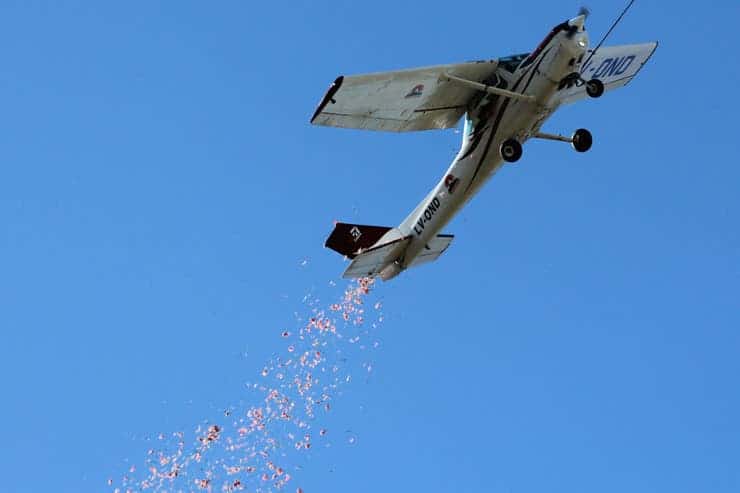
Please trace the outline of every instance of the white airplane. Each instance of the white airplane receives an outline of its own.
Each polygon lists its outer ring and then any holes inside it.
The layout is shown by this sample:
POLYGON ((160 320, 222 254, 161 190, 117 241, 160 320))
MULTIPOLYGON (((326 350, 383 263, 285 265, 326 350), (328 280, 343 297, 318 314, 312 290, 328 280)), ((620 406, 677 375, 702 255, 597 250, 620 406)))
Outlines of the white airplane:
MULTIPOLYGON (((587 12, 554 27, 533 52, 498 59, 337 78, 329 88, 311 119, 312 124, 336 127, 402 132, 455 127, 464 114, 465 120, 461 149, 440 181, 404 220, 396 228, 343 223, 337 223, 325 245, 352 260, 344 274, 345 278, 374 277, 389 280, 408 268, 435 260, 448 248, 454 236, 439 232, 502 165, 518 161, 522 154, 522 144, 531 138, 569 142, 577 152, 586 152, 592 146, 592 136, 587 129, 578 129, 569 137, 541 132, 542 125, 559 106, 589 97, 598 98, 605 92, 625 85, 631 81, 657 48, 657 42, 600 48, 601 42, 591 51, 584 24, 587 12)), ((606 35, 613 29, 632 3, 631 1, 606 35)))

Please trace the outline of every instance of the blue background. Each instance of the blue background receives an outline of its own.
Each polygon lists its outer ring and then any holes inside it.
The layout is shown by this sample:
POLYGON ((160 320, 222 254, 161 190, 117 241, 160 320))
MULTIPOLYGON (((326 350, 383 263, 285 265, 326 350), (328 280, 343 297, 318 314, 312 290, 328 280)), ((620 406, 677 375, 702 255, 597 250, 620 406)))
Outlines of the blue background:
MULTIPOLYGON (((307 119, 334 76, 502 56, 532 50, 552 26, 577 13, 578 2, 376 2, 3 2, 0 10, 0 344, 1 489, 8 492, 109 490, 105 481, 144 459, 143 436, 189 428, 243 397, 241 388, 283 344, 278 334, 304 308, 300 299, 311 291, 332 302, 344 261, 321 245, 334 220, 394 226, 431 189, 458 149, 460 136, 452 130, 398 135, 311 127, 307 119)), ((518 164, 505 167, 448 227, 456 240, 439 262, 407 273, 375 290, 387 314, 372 377, 355 385, 343 399, 339 419, 351 425, 358 444, 318 452, 297 475, 305 492, 359 491, 630 492, 740 492, 740 303, 740 233, 737 30, 740 4, 728 0, 713 3, 638 1, 607 44, 660 40, 658 52, 631 86, 600 99, 564 108, 544 126, 564 134, 585 126, 594 133, 594 149, 580 156, 567 145, 531 140, 518 164)), ((622 8, 622 2, 592 1, 588 29, 596 42, 622 8)))

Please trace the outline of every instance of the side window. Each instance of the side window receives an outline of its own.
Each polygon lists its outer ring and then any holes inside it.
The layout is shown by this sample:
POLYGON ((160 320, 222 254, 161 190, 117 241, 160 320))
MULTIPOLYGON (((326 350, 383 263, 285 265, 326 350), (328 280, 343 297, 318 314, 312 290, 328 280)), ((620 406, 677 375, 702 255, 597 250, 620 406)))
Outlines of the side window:
POLYGON ((530 55, 526 53, 502 58, 498 60, 499 67, 500 67, 509 72, 512 73, 518 68, 522 61, 530 55))
POLYGON ((473 134, 475 130, 475 125, 472 119, 471 120, 470 112, 466 112, 465 116, 464 129, 464 135, 469 136, 473 134))

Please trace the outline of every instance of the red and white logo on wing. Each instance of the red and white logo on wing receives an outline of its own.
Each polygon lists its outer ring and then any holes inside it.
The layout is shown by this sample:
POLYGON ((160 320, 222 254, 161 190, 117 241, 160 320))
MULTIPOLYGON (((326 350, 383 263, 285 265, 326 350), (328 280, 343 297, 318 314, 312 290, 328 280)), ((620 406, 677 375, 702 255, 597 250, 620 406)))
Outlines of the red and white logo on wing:
POLYGON ((422 95, 423 94, 424 86, 423 84, 418 84, 411 89, 408 94, 406 94, 405 98, 417 97, 422 95))

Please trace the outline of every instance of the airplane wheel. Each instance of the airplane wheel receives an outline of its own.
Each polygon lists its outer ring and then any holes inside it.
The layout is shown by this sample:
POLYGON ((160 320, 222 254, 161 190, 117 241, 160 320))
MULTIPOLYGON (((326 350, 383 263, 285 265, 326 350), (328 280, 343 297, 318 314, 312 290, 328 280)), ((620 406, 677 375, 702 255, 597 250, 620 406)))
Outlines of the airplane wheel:
POLYGON ((577 129, 573 135, 572 140, 572 145, 574 149, 578 152, 584 152, 588 151, 591 147, 593 142, 591 133, 585 129, 577 129))
POLYGON ((521 158, 522 154, 522 146, 517 140, 513 139, 508 139, 501 144, 500 148, 500 152, 501 156, 505 161, 510 162, 516 162, 521 158))
POLYGON ((601 96, 604 92, 604 86, 602 82, 598 79, 590 79, 586 84, 586 90, 588 95, 593 98, 597 98, 601 96))

